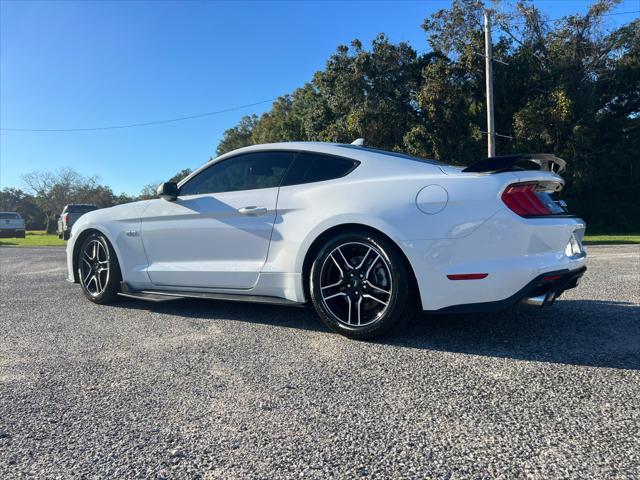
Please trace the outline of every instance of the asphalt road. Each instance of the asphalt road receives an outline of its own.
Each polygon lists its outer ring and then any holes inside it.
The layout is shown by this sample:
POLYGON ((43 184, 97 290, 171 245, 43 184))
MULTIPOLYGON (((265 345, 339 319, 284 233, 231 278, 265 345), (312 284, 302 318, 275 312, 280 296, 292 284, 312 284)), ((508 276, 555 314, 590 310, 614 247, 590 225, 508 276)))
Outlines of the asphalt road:
POLYGON ((78 286, 64 282, 64 250, 0 248, 0 478, 137 478, 349 478, 367 476, 374 478, 640 478, 640 250, 639 246, 590 247, 589 269, 580 286, 544 311, 521 307, 498 315, 420 318, 401 333, 375 343, 356 342, 328 332, 310 309, 206 301, 180 300, 156 304, 124 299, 115 306, 96 306, 84 299, 78 286))

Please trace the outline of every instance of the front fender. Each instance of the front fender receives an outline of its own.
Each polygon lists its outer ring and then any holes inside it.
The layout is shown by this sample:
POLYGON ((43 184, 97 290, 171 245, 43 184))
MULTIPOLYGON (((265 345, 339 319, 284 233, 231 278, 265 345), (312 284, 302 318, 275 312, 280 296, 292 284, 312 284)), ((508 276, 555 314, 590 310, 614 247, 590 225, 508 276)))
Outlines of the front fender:
POLYGON ((117 257, 121 271, 123 266, 121 262, 121 256, 117 247, 112 240, 108 231, 102 225, 90 222, 83 222, 77 221, 72 227, 71 234, 66 247, 67 264, 68 276, 67 280, 76 284, 79 280, 76 276, 77 266, 76 258, 79 248, 86 237, 92 232, 96 231, 104 235, 113 247, 117 257))
POLYGON ((83 215, 73 226, 71 236, 67 246, 67 260, 70 280, 76 281, 74 259, 81 242, 90 231, 97 231, 104 235, 111 245, 117 257, 123 281, 133 284, 149 284, 150 280, 147 273, 148 261, 142 243, 140 234, 141 216, 148 202, 136 202, 106 209, 99 210, 83 215))

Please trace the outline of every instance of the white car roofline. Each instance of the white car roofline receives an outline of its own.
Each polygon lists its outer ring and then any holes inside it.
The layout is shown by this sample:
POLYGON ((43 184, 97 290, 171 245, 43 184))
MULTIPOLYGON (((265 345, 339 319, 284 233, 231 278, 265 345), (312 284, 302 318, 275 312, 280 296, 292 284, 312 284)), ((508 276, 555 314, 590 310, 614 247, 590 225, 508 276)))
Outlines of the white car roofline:
MULTIPOLYGON (((210 166, 231 157, 242 154, 255 152, 284 150, 287 151, 298 151, 311 152, 342 157, 365 162, 374 158, 388 161, 392 161, 395 152, 387 152, 383 150, 378 151, 364 147, 361 148, 357 145, 340 143, 318 142, 280 142, 276 143, 259 144, 243 147, 223 154, 209 161, 197 169, 178 183, 179 188, 185 183, 210 166)), ((426 162, 437 167, 438 162, 426 162)))

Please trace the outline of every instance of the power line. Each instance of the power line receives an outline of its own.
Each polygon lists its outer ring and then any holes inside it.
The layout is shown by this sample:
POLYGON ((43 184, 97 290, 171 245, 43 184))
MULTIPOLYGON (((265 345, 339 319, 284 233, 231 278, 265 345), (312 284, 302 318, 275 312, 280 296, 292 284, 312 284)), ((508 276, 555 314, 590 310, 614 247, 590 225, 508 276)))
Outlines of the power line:
POLYGON ((271 102, 275 101, 277 97, 271 99, 215 111, 208 112, 187 116, 155 121, 119 125, 96 127, 78 128, 56 129, 39 129, 17 128, 0 128, 3 131, 30 132, 67 132, 96 131, 121 129, 148 126, 164 124, 188 120, 210 116, 238 110, 271 102))
MULTIPOLYGON (((59 128, 54 129, 50 128, 43 129, 23 128, 0 128, 0 131, 29 132, 70 132, 93 131, 99 131, 132 128, 165 124, 206 117, 229 112, 263 104, 275 101, 278 97, 261 101, 220 110, 208 112, 192 115, 174 118, 155 121, 117 125, 96 127, 70 128, 63 129, 59 128)), ((635 11, 617 12, 597 15, 600 16, 611 16, 640 13, 640 9, 635 11)), ((555 21, 561 18, 541 21, 544 23, 555 21)), ((527 22, 516 22, 512 24, 523 24, 527 22)))
POLYGON ((629 14, 640 13, 640 10, 635 10, 637 11, 618 12, 605 14, 596 15, 599 16, 611 16, 629 14))

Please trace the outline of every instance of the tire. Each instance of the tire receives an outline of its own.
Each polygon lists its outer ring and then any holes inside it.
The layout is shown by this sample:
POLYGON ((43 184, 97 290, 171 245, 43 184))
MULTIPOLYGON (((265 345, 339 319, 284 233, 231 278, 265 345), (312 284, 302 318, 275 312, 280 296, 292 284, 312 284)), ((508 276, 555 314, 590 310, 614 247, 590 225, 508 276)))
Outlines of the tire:
POLYGON ((66 241, 67 240, 69 240, 69 231, 67 230, 68 231, 63 231, 62 234, 61 238, 66 241))
POLYGON ((381 235, 370 232, 355 231, 340 234, 328 241, 318 252, 313 262, 310 275, 310 295, 314 306, 322 321, 331 329, 349 338, 365 340, 381 336, 408 320, 415 313, 416 298, 413 292, 413 283, 402 256, 395 245, 381 235))
POLYGON ((98 304, 105 304, 113 302, 117 297, 120 287, 121 273, 116 255, 108 240, 101 233, 91 233, 83 242, 78 253, 77 266, 80 283, 84 295, 91 301, 98 304))
POLYGON ((18 233, 17 238, 22 238, 22 239, 26 238, 26 231, 22 231, 18 233))

